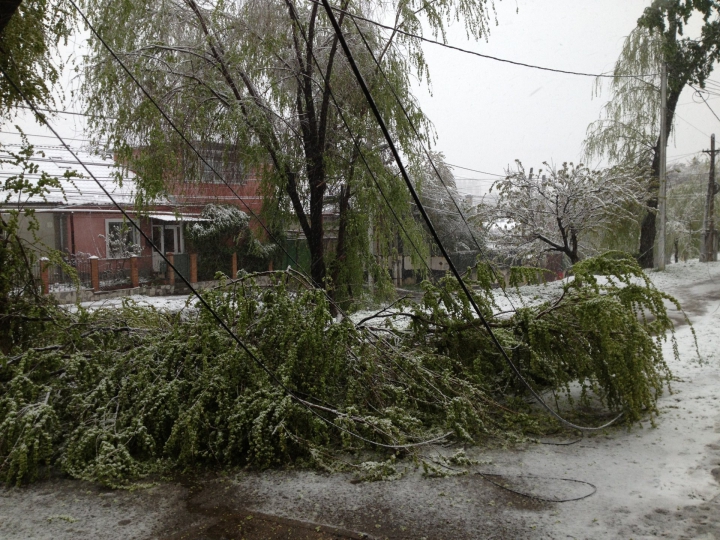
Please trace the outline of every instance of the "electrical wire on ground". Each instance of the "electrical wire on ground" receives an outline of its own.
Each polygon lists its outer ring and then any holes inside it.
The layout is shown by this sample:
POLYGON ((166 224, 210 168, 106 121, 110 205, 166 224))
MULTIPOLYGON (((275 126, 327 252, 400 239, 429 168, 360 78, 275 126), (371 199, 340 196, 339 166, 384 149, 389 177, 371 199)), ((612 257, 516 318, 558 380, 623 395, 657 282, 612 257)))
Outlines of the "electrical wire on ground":
POLYGON ((56 137, 65 148, 85 170, 116 208, 122 213, 124 217, 140 234, 151 248, 156 251, 166 264, 180 279, 231 338, 248 356, 253 362, 265 372, 268 376, 284 393, 326 424, 335 428, 359 440, 378 447, 396 450, 412 448, 434 443, 445 439, 452 433, 447 433, 431 439, 418 442, 399 445, 395 444, 387 444, 374 441, 336 424, 318 413, 316 409, 339 416, 348 416, 340 411, 310 402, 299 397, 283 383, 275 373, 234 333, 200 293, 196 290, 185 276, 177 270, 176 266, 161 252, 139 225, 112 196, 84 163, 67 144, 46 118, 25 95, 16 83, 9 76, 1 66, 0 72, 8 82, 23 99, 34 113, 36 118, 44 124, 56 137))
POLYGON ((597 492, 597 487, 593 484, 589 482, 570 478, 549 477, 530 475, 514 475, 491 473, 487 473, 477 471, 474 473, 495 486, 520 496, 544 502, 551 502, 560 503, 577 501, 589 498, 597 492), (520 491, 494 480, 494 478, 515 478, 532 479, 560 481, 579 484, 591 487, 591 492, 581 496, 565 498, 550 498, 520 491))
POLYGON ((622 415, 622 413, 609 422, 601 426, 595 427, 580 426, 564 418, 550 407, 527 381, 518 368, 512 361, 490 326, 450 257, 439 237, 410 179, 406 169, 381 114, 355 61, 328 0, 322 0, 322 4, 337 36, 352 70, 375 117, 397 164, 404 181, 438 247, 445 258, 451 271, 490 337, 493 343, 518 378, 531 393, 542 407, 563 424, 571 428, 586 431, 596 431, 604 429, 616 422, 622 415))
MULTIPOLYGON (((499 488, 520 496, 544 502, 551 502, 560 503, 578 501, 588 498, 597 492, 597 486, 589 482, 570 478, 553 477, 549 477, 534 475, 522 475, 499 473, 492 473, 480 471, 473 471, 472 474, 479 476, 488 482, 499 488), (559 481, 585 485, 590 487, 591 491, 584 495, 576 497, 560 498, 552 498, 525 492, 512 488, 493 479, 495 478, 513 478, 530 479, 559 481)), ((433 463, 456 473, 464 474, 466 471, 452 467, 441 461, 430 458, 433 463)))

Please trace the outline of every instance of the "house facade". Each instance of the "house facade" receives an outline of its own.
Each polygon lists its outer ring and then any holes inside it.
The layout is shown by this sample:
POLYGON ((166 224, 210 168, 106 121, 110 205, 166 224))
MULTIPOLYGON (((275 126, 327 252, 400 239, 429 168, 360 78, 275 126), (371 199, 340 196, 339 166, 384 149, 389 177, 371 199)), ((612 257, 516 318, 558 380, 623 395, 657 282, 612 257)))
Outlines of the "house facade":
MULTIPOLYGON (((52 188, 42 199, 32 198, 17 202, 0 188, 0 214, 15 209, 32 209, 39 227, 36 231, 21 226, 21 236, 41 251, 46 248, 60 250, 69 264, 75 267, 83 285, 88 285, 91 259, 96 259, 100 274, 106 288, 112 288, 128 277, 130 270, 130 257, 145 282, 165 280, 166 270, 162 257, 143 236, 147 237, 165 255, 172 254, 180 271, 189 272, 188 244, 186 236, 188 224, 203 220, 202 211, 209 205, 232 205, 249 215, 259 215, 262 205, 258 176, 253 174, 237 174, 225 178, 229 186, 202 173, 197 181, 180 181, 170 184, 167 196, 154 205, 152 211, 139 213, 134 206, 136 186, 132 176, 118 185, 113 174, 117 164, 111 159, 80 153, 81 158, 101 184, 103 189, 63 150, 55 150, 47 157, 39 158, 41 170, 60 178, 71 166, 85 177, 61 181, 61 188, 52 188), (143 234, 137 231, 102 189, 107 190, 115 201, 140 228, 143 234)), ((50 282, 58 283, 66 281, 61 271, 55 270, 50 282)), ((249 219, 249 227, 256 228, 261 225, 254 219, 249 219)))

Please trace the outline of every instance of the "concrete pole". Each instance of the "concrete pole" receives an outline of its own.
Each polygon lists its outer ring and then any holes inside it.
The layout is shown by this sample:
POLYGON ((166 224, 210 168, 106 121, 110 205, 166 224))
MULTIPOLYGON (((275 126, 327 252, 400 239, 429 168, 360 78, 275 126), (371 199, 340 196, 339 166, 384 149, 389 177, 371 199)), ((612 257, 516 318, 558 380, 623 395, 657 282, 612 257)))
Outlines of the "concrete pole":
POLYGON ((711 149, 704 151, 710 155, 710 168, 705 208, 703 235, 701 246, 700 262, 706 262, 715 261, 717 258, 715 243, 714 204, 714 198, 717 191, 715 181, 715 156, 716 152, 715 145, 715 135, 711 134, 711 149))
POLYGON ((665 270, 665 251, 666 229, 666 173, 667 119, 667 64, 663 62, 661 78, 661 99, 660 146, 659 150, 660 154, 660 160, 658 206, 658 219, 659 223, 656 256, 656 266, 658 270, 665 270))

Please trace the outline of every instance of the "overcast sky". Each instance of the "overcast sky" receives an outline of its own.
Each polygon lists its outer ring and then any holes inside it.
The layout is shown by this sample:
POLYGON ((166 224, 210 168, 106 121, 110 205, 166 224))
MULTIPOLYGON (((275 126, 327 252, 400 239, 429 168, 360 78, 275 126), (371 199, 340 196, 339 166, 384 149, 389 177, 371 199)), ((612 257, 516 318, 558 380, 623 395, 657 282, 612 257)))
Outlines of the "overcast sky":
MULTIPOLYGON (((526 167, 539 167, 543 161, 559 163, 580 160, 581 147, 588 124, 599 117, 601 107, 610 96, 607 91, 598 97, 593 94, 595 80, 591 78, 552 73, 495 62, 427 44, 425 48, 432 78, 432 96, 423 88, 417 93, 424 111, 435 124, 438 136, 438 149, 444 152, 449 163, 498 174, 519 158, 526 167)), ((452 44, 482 53, 526 63, 573 71, 600 73, 612 70, 625 38, 635 26, 648 0, 505 0, 497 2, 498 26, 493 28, 487 42, 468 41, 461 26, 457 25, 450 31, 448 41, 452 44)), ((704 104, 693 102, 692 90, 681 95, 677 110, 676 133, 668 148, 668 160, 709 148, 709 135, 714 131, 720 132, 720 124, 704 104)), ((491 176, 455 169, 456 176, 482 179, 457 182, 462 191, 478 193, 489 187, 491 176)), ((709 104, 720 113, 720 100, 710 98, 709 104)), ((720 81, 720 71, 713 76, 720 81)))
MULTIPOLYGON (((579 161, 582 144, 588 124, 597 118, 609 94, 594 95, 595 78, 545 72, 483 59, 429 44, 424 44, 432 79, 432 96, 426 87, 418 87, 417 92, 421 105, 436 127, 438 138, 437 149, 444 152, 449 163, 500 175, 519 158, 526 167, 540 167, 542 162, 579 161)), ((450 27, 448 43, 486 54, 521 62, 566 70, 596 73, 611 71, 625 38, 650 0, 503 0, 496 3, 498 26, 493 27, 487 42, 469 42, 461 25, 450 27)), ((685 159, 709 146, 709 134, 720 129, 720 123, 702 102, 696 103, 690 90, 681 96, 677 110, 676 131, 669 147, 669 161, 685 159)), ((461 192, 479 194, 485 192, 495 177, 455 168, 461 192)), ((85 122, 81 116, 60 115, 55 121, 64 136, 83 139, 85 122)), ((50 135, 28 117, 18 121, 29 134, 50 135)), ((709 103, 720 113, 720 100, 711 97, 709 103)), ((51 139, 31 138, 36 143, 58 144, 51 139)), ((6 143, 11 136, 2 132, 2 140, 6 143)), ((2 131, 14 130, 6 123, 2 131)), ((713 76, 720 82, 720 71, 713 76)), ((82 145, 77 139, 72 146, 82 145)))

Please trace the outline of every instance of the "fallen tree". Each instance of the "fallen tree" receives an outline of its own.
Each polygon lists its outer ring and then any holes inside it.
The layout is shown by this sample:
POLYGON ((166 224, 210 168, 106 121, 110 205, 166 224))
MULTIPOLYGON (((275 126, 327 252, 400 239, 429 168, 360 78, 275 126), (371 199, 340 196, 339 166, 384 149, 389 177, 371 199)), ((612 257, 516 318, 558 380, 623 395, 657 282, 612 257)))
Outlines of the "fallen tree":
MULTIPOLYGON (((412 318, 408 329, 372 325, 373 317, 357 327, 348 319, 333 319, 325 292, 308 287, 305 279, 291 272, 273 272, 274 287, 260 287, 250 275, 203 294, 208 302, 254 355, 243 352, 207 310, 190 306, 178 313, 163 312, 125 300, 120 308, 70 312, 59 308, 45 314, 50 321, 29 345, 18 346, 0 357, 0 473, 10 484, 31 481, 53 466, 72 476, 115 486, 154 473, 209 467, 249 466, 257 469, 290 465, 352 470, 371 478, 392 476, 395 457, 415 452, 425 440, 479 444, 490 441, 504 442, 558 428, 552 419, 526 404, 527 390, 513 381, 512 375, 450 278, 436 286, 426 283, 423 301, 391 315, 412 318), (375 452, 372 462, 366 461, 369 449, 375 452)), ((503 314, 494 305, 491 272, 479 265, 473 285, 477 300, 501 340, 535 389, 569 390, 574 381, 582 385, 581 401, 595 394, 612 412, 622 412, 628 424, 658 412, 654 404, 671 377, 660 347, 672 325, 662 302, 669 296, 653 288, 635 262, 626 256, 607 255, 575 265, 575 279, 565 285, 554 300, 503 314)))

